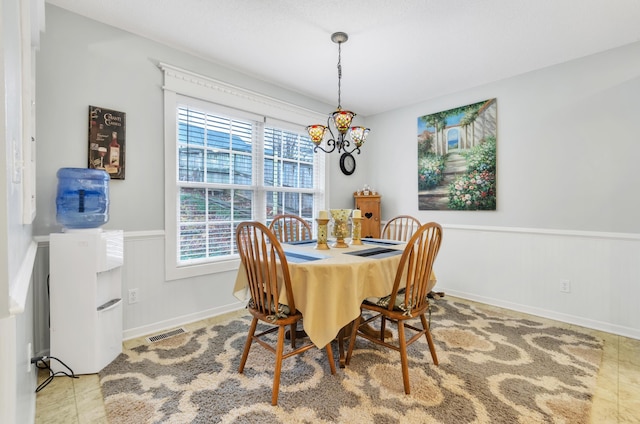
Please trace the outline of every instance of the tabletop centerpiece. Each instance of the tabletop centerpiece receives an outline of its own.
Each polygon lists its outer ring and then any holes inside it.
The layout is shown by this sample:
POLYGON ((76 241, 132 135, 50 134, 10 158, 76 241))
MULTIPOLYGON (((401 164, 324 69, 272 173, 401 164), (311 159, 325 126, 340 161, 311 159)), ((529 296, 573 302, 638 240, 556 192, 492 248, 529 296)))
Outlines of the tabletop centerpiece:
POLYGON ((341 248, 345 248, 349 246, 344 239, 350 235, 349 228, 349 217, 351 213, 351 209, 329 209, 333 220, 333 231, 332 235, 337 239, 333 247, 341 248))

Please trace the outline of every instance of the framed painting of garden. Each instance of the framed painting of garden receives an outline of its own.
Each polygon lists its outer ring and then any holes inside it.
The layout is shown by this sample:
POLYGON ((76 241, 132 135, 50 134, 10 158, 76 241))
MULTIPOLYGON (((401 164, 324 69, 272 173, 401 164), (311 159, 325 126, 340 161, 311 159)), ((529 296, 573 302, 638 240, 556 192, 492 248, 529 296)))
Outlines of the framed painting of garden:
POLYGON ((497 102, 495 98, 419 117, 417 138, 418 150, 418 198, 419 210, 496 210, 496 153, 497 131, 497 102))

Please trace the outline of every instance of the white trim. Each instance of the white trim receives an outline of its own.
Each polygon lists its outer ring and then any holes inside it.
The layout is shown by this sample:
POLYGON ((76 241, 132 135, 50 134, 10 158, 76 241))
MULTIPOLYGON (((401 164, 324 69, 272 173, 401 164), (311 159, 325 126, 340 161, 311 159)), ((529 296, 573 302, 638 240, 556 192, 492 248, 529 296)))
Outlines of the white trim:
POLYGON ((165 237, 165 230, 151 230, 149 231, 137 231, 125 232, 124 235, 125 240, 130 239, 142 240, 143 239, 156 239, 165 237))
POLYGON ((22 108, 22 142, 20 148, 20 155, 19 172, 21 177, 23 201, 22 206, 23 224, 30 225, 36 217, 36 147, 35 143, 36 129, 35 83, 36 79, 35 74, 36 48, 33 43, 39 44, 39 34, 32 21, 37 15, 35 0, 29 2, 21 1, 22 55, 22 90, 21 94, 22 108))
POLYGON ((202 311, 193 314, 185 315, 167 320, 158 322, 151 324, 126 330, 123 333, 123 340, 129 340, 140 337, 144 337, 173 328, 182 326, 216 316, 242 309, 246 306, 244 302, 237 302, 231 304, 202 311))
POLYGON ((212 103, 212 102, 183 95, 176 91, 176 105, 179 107, 191 108, 195 107, 201 111, 218 116, 222 116, 232 120, 245 119, 243 120, 259 122, 264 121, 264 116, 259 114, 212 103))
POLYGON ((14 283, 10 284, 9 303, 9 315, 15 315, 23 313, 25 309, 27 296, 31 283, 37 248, 38 247, 36 242, 32 241, 29 245, 20 267, 14 283))
POLYGON ((169 280, 181 278, 180 275, 175 273, 176 255, 177 231, 176 217, 177 213, 177 194, 175 178, 177 170, 177 157, 175 153, 171 155, 166 152, 175 151, 175 139, 177 132, 176 105, 178 101, 178 94, 172 91, 164 90, 164 133, 165 141, 164 150, 165 164, 164 168, 165 184, 165 204, 164 208, 165 214, 165 279, 169 280), (173 214, 168 213, 173 210, 173 214))
MULTIPOLYGON (((155 239, 164 238, 165 234, 165 230, 149 230, 145 231, 135 231, 123 232, 123 236, 125 240, 139 240, 148 239, 150 240, 155 239)), ((34 236, 33 240, 37 243, 38 247, 45 247, 49 245, 50 235, 45 235, 43 236, 34 236)))
MULTIPOLYGON (((640 234, 634 233, 620 233, 608 232, 543 229, 519 227, 472 226, 459 225, 441 224, 444 229, 492 232, 499 233, 499 232, 528 234, 551 235, 574 237, 580 237, 601 239, 636 240, 640 240, 640 234)), ((165 234, 165 230, 148 230, 144 231, 129 231, 123 233, 125 239, 151 239, 164 238, 165 234)), ((42 235, 40 236, 34 236, 33 240, 37 243, 39 247, 49 244, 49 235, 42 235)), ((387 221, 382 221, 383 225, 387 221)))
POLYGON ((479 226, 441 224, 444 229, 472 231, 495 232, 530 234, 551 235, 579 237, 605 239, 636 240, 640 240, 640 234, 636 233, 617 233, 609 232, 587 231, 552 229, 533 228, 513 227, 479 226))
POLYGON ((484 304, 503 308, 532 315, 582 327, 640 340, 640 330, 632 328, 589 319, 573 315, 561 313, 549 310, 506 301, 453 290, 448 290, 444 286, 437 289, 446 293, 444 296, 449 295, 460 298, 470 300, 484 304))
POLYGON ((226 106, 290 122, 303 124, 307 122, 324 122, 328 115, 305 108, 258 93, 225 83, 221 81, 190 71, 160 62, 158 66, 164 73, 164 82, 163 89, 200 99, 226 106))

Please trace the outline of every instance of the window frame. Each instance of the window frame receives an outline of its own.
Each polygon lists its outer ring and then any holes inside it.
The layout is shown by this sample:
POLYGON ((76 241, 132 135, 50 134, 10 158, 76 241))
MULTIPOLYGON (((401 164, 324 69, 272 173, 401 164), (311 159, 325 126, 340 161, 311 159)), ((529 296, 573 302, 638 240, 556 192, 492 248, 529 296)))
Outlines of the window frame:
MULTIPOLYGON (((178 241, 179 227, 179 186, 177 180, 178 161, 177 144, 177 106, 187 103, 195 108, 222 114, 235 118, 255 121, 261 125, 300 132, 308 122, 315 122, 326 118, 321 114, 266 96, 234 86, 166 64, 161 63, 159 67, 164 71, 164 108, 165 196, 165 276, 167 280, 173 280, 210 274, 237 270, 240 261, 236 254, 222 258, 184 265, 179 263, 178 241)), ((287 192, 287 187, 264 186, 263 165, 263 149, 256 149, 260 152, 253 152, 253 180, 250 187, 244 187, 254 191, 253 206, 254 219, 266 222, 266 207, 264 203, 264 193, 270 191, 287 192), (255 195, 262 192, 262 196, 255 195)), ((314 190, 314 216, 319 208, 324 209, 328 174, 328 164, 323 155, 317 155, 316 160, 319 174, 316 179, 318 185, 314 190)), ((228 188, 237 188, 234 184, 228 188)))

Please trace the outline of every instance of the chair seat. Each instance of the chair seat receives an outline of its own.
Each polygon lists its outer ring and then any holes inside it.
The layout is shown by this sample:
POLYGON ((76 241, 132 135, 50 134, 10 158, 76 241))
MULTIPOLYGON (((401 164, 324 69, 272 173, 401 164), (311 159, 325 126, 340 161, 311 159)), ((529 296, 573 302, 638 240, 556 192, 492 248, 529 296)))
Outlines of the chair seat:
POLYGON ((302 319, 302 315, 298 310, 293 314, 282 315, 264 313, 257 309, 248 305, 247 304, 247 309, 251 314, 253 316, 259 319, 275 326, 285 325, 289 325, 297 322, 302 319))
MULTIPOLYGON (((270 306, 270 311, 274 314, 270 316, 265 314, 265 318, 271 321, 275 321, 281 318, 285 318, 291 315, 291 312, 289 306, 284 304, 278 303, 276 308, 273 303, 270 306)), ((247 305, 248 309, 258 310, 255 303, 253 299, 250 299, 247 305)), ((263 302, 267 303, 266 296, 263 302)))
MULTIPOLYGON (((415 308, 415 304, 412 308, 407 308, 404 302, 404 296, 397 296, 392 310, 399 313, 409 318, 416 316, 425 311, 430 307, 428 301, 418 309, 415 308)), ((389 313, 389 303, 392 295, 390 295, 380 298, 370 298, 366 299, 361 306, 364 309, 368 309, 373 311, 389 313)))
MULTIPOLYGON (((405 288, 401 288, 403 289, 398 290, 393 307, 393 311, 401 311, 410 316, 412 316, 412 310, 414 310, 416 302, 414 302, 409 308, 405 303, 405 288)), ((370 297, 365 299, 364 302, 365 304, 378 306, 384 309, 388 309, 392 297, 392 293, 388 295, 383 297, 370 297)), ((427 303, 428 308, 428 296, 424 299, 427 303)), ((409 296, 410 300, 414 297, 409 296)))

